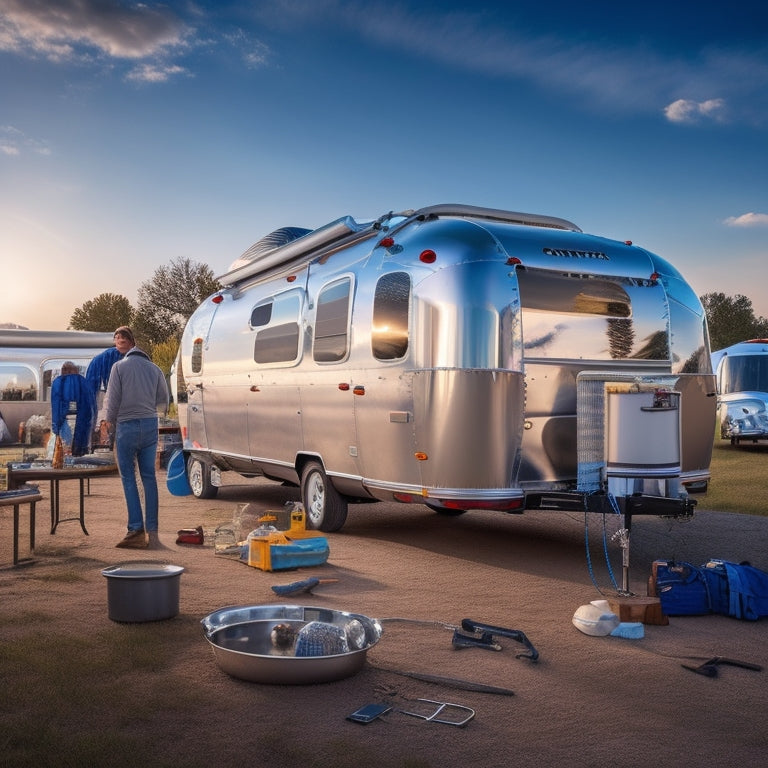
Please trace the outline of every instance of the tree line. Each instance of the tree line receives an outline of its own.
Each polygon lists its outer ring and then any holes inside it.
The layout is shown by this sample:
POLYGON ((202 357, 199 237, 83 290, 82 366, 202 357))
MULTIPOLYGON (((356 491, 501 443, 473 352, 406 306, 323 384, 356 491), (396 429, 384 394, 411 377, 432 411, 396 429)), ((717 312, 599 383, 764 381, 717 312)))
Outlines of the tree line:
MULTIPOLYGON (((209 266, 180 258, 156 269, 151 279, 141 284, 137 296, 137 307, 133 306, 124 295, 103 293, 74 310, 69 322, 69 329, 76 330, 110 332, 122 325, 131 325, 140 346, 151 354, 153 360, 167 375, 175 359, 183 330, 187 320, 203 300, 221 288, 209 266)), ((700 297, 707 319, 712 350, 718 350, 738 342, 753 338, 768 338, 768 319, 755 315, 751 300, 743 295, 730 296, 715 292, 700 297)))
POLYGON ((209 266, 180 258, 156 269, 151 279, 142 283, 137 294, 137 306, 133 306, 126 296, 104 292, 73 311, 68 326, 71 330, 110 332, 122 325, 130 325, 140 347, 149 353, 154 361, 167 375, 170 371, 176 356, 186 321, 203 300, 221 288, 209 266))

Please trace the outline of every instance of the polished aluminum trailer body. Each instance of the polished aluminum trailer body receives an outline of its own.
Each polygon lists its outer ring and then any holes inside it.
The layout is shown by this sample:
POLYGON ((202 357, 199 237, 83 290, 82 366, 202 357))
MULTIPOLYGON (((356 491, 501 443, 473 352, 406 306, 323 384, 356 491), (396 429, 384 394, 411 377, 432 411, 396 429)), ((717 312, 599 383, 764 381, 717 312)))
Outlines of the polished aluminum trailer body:
POLYGON ((53 379, 60 374, 62 363, 69 361, 74 362, 83 375, 94 356, 113 346, 113 334, 82 331, 39 331, 23 329, 2 329, 0 333, 0 410, 13 436, 18 434, 20 424, 33 416, 45 415, 50 423, 50 392, 53 379))
POLYGON ((718 419, 721 437, 736 445, 742 442, 755 442, 768 439, 768 339, 754 339, 738 343, 713 353, 712 360, 717 379, 718 395, 718 419))
POLYGON ((316 231, 292 230, 282 246, 277 232, 257 243, 220 280, 224 288, 201 305, 186 326, 179 355, 184 384, 180 417, 195 495, 212 496, 220 469, 300 484, 311 525, 332 531, 343 525, 348 500, 421 502, 443 512, 472 509, 579 508, 610 488, 604 435, 608 392, 673 391, 679 395, 680 453, 676 472, 652 466, 646 477, 633 473, 619 482, 619 494, 658 498, 665 513, 689 509, 686 487, 706 487, 714 428, 714 388, 704 313, 698 298, 678 272, 664 260, 633 245, 588 235, 563 219, 458 205, 442 205, 385 216, 365 224, 346 216, 316 231))

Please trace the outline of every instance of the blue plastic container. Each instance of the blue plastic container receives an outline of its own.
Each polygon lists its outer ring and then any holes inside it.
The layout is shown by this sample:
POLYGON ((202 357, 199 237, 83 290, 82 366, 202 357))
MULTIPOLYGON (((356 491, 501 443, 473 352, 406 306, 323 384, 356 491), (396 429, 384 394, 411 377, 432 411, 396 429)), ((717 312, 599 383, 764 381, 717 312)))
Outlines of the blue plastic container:
POLYGON ((178 450, 173 453, 168 463, 166 484, 169 491, 172 495, 179 496, 186 496, 192 494, 192 490, 189 484, 187 476, 185 458, 182 450, 178 450))
POLYGON ((322 536, 313 536, 308 538, 296 540, 290 540, 281 535, 250 538, 243 550, 243 559, 251 566, 266 571, 270 571, 315 566, 324 564, 329 556, 329 547, 327 539, 322 536))

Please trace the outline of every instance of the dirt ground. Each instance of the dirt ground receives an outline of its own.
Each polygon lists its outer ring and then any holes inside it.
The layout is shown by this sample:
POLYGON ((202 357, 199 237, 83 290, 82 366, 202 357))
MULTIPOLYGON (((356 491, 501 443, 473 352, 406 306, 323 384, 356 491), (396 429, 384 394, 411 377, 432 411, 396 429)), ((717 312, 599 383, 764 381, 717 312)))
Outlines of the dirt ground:
MULTIPOLYGON (((160 471, 162 550, 134 551, 114 548, 124 532, 125 510, 119 478, 93 479, 86 505, 87 537, 74 521, 63 522, 54 536, 49 533, 47 484, 38 509, 36 550, 30 564, 0 569, 0 646, 34 626, 53 637, 72 638, 152 635, 170 658, 151 672, 113 679, 115 708, 126 695, 156 702, 161 690, 169 698, 165 713, 136 724, 105 714, 103 727, 141 737, 136 748, 144 765, 373 766, 537 766, 760 765, 766 760, 765 719, 768 702, 766 673, 726 666, 712 679, 682 668, 720 654, 768 667, 768 618, 753 623, 721 616, 671 617, 667 626, 646 625, 643 639, 586 636, 570 621, 576 609, 594 599, 616 596, 610 576, 621 582, 621 552, 611 537, 620 520, 610 517, 606 523, 611 569, 606 566, 602 517, 590 516, 587 541, 583 515, 545 512, 516 516, 476 512, 449 519, 422 507, 387 504, 352 507, 346 528, 329 536, 329 563, 300 571, 265 572, 214 554, 212 534, 218 524, 233 521, 246 502, 267 512, 298 498, 297 490, 262 481, 231 478, 212 502, 169 495, 160 471), (287 602, 341 609, 380 619, 385 630, 379 643, 368 651, 365 668, 348 679, 316 685, 266 685, 234 679, 218 668, 199 621, 220 606, 287 602), (144 561, 181 565, 179 616, 162 622, 123 624, 108 619, 107 583, 101 572, 107 566, 144 561), (515 656, 524 646, 502 637, 502 651, 452 648, 452 633, 463 618, 522 631, 540 653, 538 663, 515 656), (476 716, 463 728, 404 715, 419 708, 418 698, 473 708, 476 716), (269 587, 314 575, 338 580, 300 598, 278 598, 269 587), (393 704, 393 711, 367 726, 350 723, 345 716, 364 704, 383 701, 393 704), (410 674, 425 674, 506 688, 515 695, 490 694, 417 679, 410 674), (175 544, 178 528, 203 526, 208 537, 204 546, 175 544)), ((670 558, 701 564, 711 557, 743 561, 768 570, 768 519, 706 511, 706 502, 688 523, 636 517, 631 536, 630 587, 643 596, 652 560, 670 558)), ((10 515, 4 510, 0 521, 1 563, 9 563, 10 515)), ((73 508, 76 483, 62 484, 62 508, 73 508)), ((54 701, 43 719, 57 725, 54 701)), ((113 765, 134 764, 116 753, 113 765)), ((28 669, 30 686, 42 670, 28 669)))

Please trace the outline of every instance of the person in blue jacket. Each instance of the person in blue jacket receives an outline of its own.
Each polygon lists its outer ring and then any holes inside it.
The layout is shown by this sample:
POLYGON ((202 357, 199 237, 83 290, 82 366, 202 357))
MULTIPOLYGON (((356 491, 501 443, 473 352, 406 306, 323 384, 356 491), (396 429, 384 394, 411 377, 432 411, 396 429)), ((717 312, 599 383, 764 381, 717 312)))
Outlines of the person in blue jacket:
POLYGON ((96 417, 96 406, 94 393, 86 378, 79 373, 78 368, 73 362, 67 361, 62 366, 60 375, 53 380, 51 387, 51 431, 69 445, 71 438, 71 452, 73 456, 82 456, 90 452, 92 433, 96 417), (71 434, 67 418, 74 410, 75 426, 71 434))
POLYGON ((123 358, 124 354, 116 345, 95 356, 88 365, 85 376, 92 388, 96 400, 97 414, 97 423, 95 427, 98 431, 94 433, 94 443, 103 447, 112 447, 110 437, 107 433, 106 428, 102 431, 99 426, 105 419, 103 404, 111 370, 114 363, 123 358))

